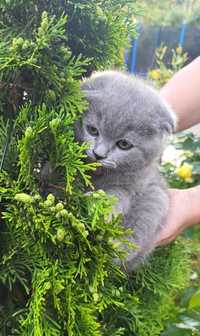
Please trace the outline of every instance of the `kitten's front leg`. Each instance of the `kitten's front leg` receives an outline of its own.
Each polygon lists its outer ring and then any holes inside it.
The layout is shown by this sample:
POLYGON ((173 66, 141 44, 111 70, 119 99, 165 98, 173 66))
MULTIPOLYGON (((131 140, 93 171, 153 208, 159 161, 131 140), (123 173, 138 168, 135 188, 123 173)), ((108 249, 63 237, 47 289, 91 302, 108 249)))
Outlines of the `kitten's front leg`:
POLYGON ((129 213, 125 218, 124 224, 126 228, 130 227, 133 228, 133 236, 129 237, 130 242, 136 243, 138 250, 130 250, 128 255, 125 261, 125 265, 128 271, 131 271, 136 268, 138 264, 142 263, 145 259, 152 251, 155 248, 154 243, 155 238, 160 229, 164 225, 168 210, 169 202, 169 198, 167 192, 159 186, 155 186, 150 190, 149 188, 148 192, 138 193, 136 198, 129 213))

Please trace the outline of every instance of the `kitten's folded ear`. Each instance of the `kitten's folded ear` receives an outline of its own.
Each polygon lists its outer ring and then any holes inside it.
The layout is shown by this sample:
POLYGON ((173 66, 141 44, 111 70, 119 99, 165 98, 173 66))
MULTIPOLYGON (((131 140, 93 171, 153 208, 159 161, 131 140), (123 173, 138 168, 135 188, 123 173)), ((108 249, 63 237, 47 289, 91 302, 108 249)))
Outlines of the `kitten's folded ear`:
POLYGON ((171 134, 175 132, 177 123, 177 119, 175 114, 174 112, 168 103, 163 99, 162 100, 162 111, 161 126, 160 124, 161 129, 162 129, 168 133, 171 134))

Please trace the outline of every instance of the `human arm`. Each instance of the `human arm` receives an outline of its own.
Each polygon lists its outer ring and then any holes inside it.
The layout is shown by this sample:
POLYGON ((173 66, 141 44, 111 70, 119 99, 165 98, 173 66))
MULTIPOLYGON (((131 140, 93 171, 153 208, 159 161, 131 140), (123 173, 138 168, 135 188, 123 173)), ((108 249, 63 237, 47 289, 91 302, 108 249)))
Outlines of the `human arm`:
POLYGON ((200 96, 199 92, 200 88, 200 57, 197 57, 194 61, 189 64, 175 74, 160 91, 161 95, 165 98, 176 114, 177 118, 177 124, 176 131, 180 131, 188 128, 200 122, 200 96))
POLYGON ((169 189, 170 202, 170 206, 168 215, 167 220, 163 228, 159 234, 156 238, 155 245, 163 245, 167 244, 173 240, 183 231, 187 228, 193 225, 200 223, 200 186, 182 190, 178 189, 169 189))
MULTIPOLYGON (((176 131, 181 131, 200 122, 200 97, 199 93, 200 83, 200 56, 177 73, 172 78, 161 90, 161 95, 166 99, 168 103, 173 109, 177 116, 177 124, 176 131)), ((185 190, 169 189, 170 201, 170 208, 166 224, 156 239, 156 245, 161 245, 166 244, 175 239, 178 234, 188 227, 200 223, 200 186, 190 188, 185 190)))

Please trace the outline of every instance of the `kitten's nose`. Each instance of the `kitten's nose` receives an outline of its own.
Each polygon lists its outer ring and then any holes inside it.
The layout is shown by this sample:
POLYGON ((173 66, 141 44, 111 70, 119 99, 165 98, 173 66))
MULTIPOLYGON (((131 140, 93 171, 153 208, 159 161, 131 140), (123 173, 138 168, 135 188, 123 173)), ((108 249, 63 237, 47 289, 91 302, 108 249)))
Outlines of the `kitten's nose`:
POLYGON ((93 150, 93 154, 94 154, 96 160, 101 160, 106 158, 106 156, 100 155, 93 150))

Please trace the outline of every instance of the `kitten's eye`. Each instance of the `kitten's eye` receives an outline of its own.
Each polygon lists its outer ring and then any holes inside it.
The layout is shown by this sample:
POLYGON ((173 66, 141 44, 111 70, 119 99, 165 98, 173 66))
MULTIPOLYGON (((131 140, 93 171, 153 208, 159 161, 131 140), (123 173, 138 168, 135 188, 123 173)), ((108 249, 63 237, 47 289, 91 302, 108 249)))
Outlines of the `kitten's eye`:
POLYGON ((96 130, 98 129, 90 125, 87 125, 86 128, 89 134, 93 136, 98 136, 99 134, 98 130, 96 130))
POLYGON ((119 140, 117 143, 116 143, 119 148, 123 150, 128 150, 132 148, 133 146, 130 142, 124 139, 119 140))

